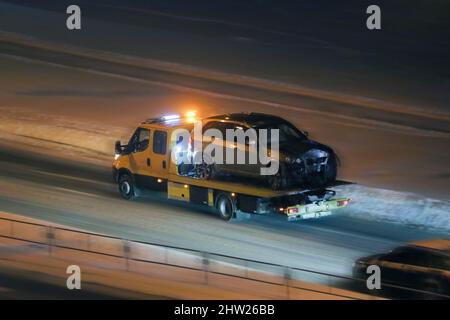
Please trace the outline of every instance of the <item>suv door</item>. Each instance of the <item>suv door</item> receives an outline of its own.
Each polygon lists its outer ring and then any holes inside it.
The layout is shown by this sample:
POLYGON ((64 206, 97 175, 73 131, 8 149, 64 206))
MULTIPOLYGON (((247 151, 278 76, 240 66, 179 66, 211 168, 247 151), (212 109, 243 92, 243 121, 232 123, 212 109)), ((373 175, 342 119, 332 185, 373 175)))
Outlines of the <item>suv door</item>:
POLYGON ((235 161, 235 165, 234 167, 236 171, 242 174, 254 176, 259 176, 260 172, 260 168, 258 156, 258 141, 257 132, 253 137, 248 130, 254 130, 254 129, 238 124, 234 124, 230 129, 237 130, 243 130, 246 135, 247 133, 249 137, 245 136, 245 141, 242 143, 232 142, 234 143, 229 145, 234 149, 235 155, 234 157, 235 161), (244 155, 245 162, 239 165, 237 156, 238 152, 242 152, 244 155), (250 159, 254 159, 257 161, 251 164, 250 159))
MULTIPOLYGON (((217 150, 221 149, 222 155, 222 163, 215 163, 215 168, 217 172, 222 172, 227 171, 226 159, 225 150, 225 123, 217 121, 212 121, 207 123, 203 127, 203 138, 202 149, 204 160, 208 156, 207 152, 204 152, 206 147, 211 144, 218 146, 217 150), (210 129, 215 129, 220 132, 222 137, 213 136, 209 137, 204 134, 210 129)), ((210 154, 217 159, 218 155, 210 154)))

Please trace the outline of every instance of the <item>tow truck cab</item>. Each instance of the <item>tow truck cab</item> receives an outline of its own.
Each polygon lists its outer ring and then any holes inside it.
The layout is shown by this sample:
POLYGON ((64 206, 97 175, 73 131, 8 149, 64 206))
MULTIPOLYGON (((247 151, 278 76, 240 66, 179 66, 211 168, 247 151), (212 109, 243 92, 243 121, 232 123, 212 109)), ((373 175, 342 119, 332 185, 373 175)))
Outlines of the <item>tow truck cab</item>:
POLYGON ((178 141, 179 136, 174 132, 178 129, 185 129, 191 132, 194 126, 194 121, 190 118, 185 119, 173 116, 149 119, 141 123, 137 128, 125 146, 116 141, 116 150, 113 165, 113 178, 119 187, 119 191, 123 198, 130 200, 147 192, 159 192, 166 198, 199 205, 205 205, 216 209, 222 219, 228 220, 240 213, 254 213, 258 214, 277 213, 285 214, 289 220, 294 220, 318 217, 331 214, 331 210, 347 206, 349 199, 345 198, 334 199, 335 192, 327 189, 313 190, 298 189, 278 190, 278 191, 245 181, 209 180, 181 174, 177 164, 172 161, 171 153, 178 141))
MULTIPOLYGON (((136 191, 140 189, 159 190, 166 190, 169 174, 177 174, 177 170, 176 165, 172 165, 171 160, 171 151, 176 142, 171 140, 172 134, 176 129, 186 129, 191 131, 193 127, 192 121, 182 119, 168 118, 166 121, 163 117, 158 119, 149 119, 141 123, 137 128, 126 145, 120 145, 120 141, 116 142, 116 149, 115 158, 113 164, 113 172, 114 180, 119 183, 121 176, 128 175, 134 185, 130 185, 134 192, 130 192, 130 198, 136 195, 136 191)), ((123 186, 128 190, 128 185, 123 186)))

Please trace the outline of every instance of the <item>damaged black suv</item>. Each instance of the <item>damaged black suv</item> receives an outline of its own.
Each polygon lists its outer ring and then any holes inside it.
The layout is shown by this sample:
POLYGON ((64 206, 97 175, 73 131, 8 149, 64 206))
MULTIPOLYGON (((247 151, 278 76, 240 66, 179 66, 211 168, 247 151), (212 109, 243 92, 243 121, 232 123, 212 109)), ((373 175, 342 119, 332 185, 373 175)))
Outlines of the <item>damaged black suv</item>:
MULTIPOLYGON (((203 164, 198 166, 199 175, 207 179, 212 179, 221 174, 248 177, 262 177, 266 179, 271 188, 277 190, 292 186, 315 187, 323 187, 335 181, 337 173, 337 157, 334 151, 329 147, 309 139, 308 133, 298 129, 289 122, 279 117, 260 113, 236 113, 210 117, 202 120, 203 134, 209 129, 215 129, 221 131, 224 141, 219 141, 225 149, 230 148, 237 150, 245 150, 246 164, 235 162, 229 163, 215 163, 203 164), (256 150, 250 146, 259 144, 259 138, 254 141, 247 139, 244 145, 238 144, 236 140, 226 141, 226 129, 238 130, 246 130, 251 128, 255 129, 257 133, 262 129, 266 129, 269 134, 271 129, 279 129, 279 139, 278 170, 275 174, 261 176, 261 167, 269 165, 261 163, 259 157, 256 164, 251 164, 247 162, 250 153, 256 150)), ((276 155, 268 144, 268 154, 276 155)), ((214 136, 215 144, 219 140, 214 136)))

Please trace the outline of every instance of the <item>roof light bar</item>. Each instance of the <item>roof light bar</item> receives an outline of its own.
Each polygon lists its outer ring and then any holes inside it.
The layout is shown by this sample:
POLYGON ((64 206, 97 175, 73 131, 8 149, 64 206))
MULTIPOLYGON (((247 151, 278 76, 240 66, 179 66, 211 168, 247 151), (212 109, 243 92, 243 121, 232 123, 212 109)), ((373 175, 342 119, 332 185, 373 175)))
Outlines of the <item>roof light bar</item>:
POLYGON ((172 114, 174 115, 167 115, 162 117, 163 120, 166 121, 171 121, 180 119, 180 115, 176 114, 172 114))

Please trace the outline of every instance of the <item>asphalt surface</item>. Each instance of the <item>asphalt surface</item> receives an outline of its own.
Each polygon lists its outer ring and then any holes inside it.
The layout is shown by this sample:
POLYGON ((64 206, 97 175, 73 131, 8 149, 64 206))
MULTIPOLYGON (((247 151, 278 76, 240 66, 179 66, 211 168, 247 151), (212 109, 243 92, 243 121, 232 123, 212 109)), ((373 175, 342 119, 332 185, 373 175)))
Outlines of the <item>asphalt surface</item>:
POLYGON ((339 275, 351 275, 352 263, 359 257, 381 252, 409 241, 441 237, 445 235, 429 231, 403 226, 346 217, 344 211, 321 219, 296 222, 288 222, 281 216, 253 216, 249 219, 227 222, 222 221, 214 213, 159 199, 152 196, 131 201, 121 199, 116 186, 112 181, 110 168, 51 158, 2 146, 0 150, 0 210, 24 215, 70 226, 133 240, 169 245, 296 267, 304 268, 339 275))

